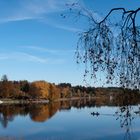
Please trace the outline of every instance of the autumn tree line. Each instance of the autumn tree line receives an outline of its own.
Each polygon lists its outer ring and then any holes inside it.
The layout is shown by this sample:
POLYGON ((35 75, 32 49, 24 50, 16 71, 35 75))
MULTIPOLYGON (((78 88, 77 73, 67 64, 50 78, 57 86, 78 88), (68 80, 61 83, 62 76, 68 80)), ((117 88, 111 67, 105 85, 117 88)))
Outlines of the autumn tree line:
POLYGON ((83 97, 94 96, 95 92, 93 87, 75 86, 71 86, 71 84, 67 83, 63 83, 56 85, 53 83, 49 83, 45 81, 38 81, 30 82, 26 80, 18 81, 9 81, 6 75, 3 75, 0 82, 0 98, 20 99, 42 99, 53 100, 61 98, 66 98, 79 97, 83 97))

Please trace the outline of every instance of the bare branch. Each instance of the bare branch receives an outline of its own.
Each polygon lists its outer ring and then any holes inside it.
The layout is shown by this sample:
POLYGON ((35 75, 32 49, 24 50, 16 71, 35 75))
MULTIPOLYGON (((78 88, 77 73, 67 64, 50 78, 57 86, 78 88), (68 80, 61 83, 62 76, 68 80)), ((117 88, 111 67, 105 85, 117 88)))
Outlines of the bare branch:
POLYGON ((91 23, 89 27, 86 31, 80 33, 79 35, 79 39, 77 45, 77 52, 76 50, 77 58, 77 62, 79 63, 81 62, 85 64, 85 72, 84 77, 88 76, 90 74, 93 79, 93 80, 97 79, 98 73, 105 73, 106 81, 104 84, 113 83, 125 88, 140 89, 140 26, 136 26, 136 21, 137 15, 140 10, 140 8, 139 8, 135 10, 127 10, 124 8, 114 8, 109 11, 105 17, 101 20, 100 21, 95 18, 93 13, 89 10, 83 7, 79 7, 78 6, 79 10, 78 16, 85 17, 85 21, 87 18, 88 20, 86 21, 91 23), (114 13, 114 12, 118 12, 120 11, 121 12, 119 17, 121 17, 120 20, 114 21, 115 22, 110 22, 109 20, 114 13), (117 35, 114 36, 114 29, 117 29, 117 35))

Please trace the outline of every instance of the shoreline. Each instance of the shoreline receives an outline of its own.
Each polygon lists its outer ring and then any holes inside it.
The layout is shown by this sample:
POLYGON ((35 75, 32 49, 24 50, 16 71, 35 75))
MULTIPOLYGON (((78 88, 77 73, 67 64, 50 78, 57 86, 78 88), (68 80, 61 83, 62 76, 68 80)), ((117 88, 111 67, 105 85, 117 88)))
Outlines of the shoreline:
POLYGON ((91 100, 89 99, 96 99, 99 97, 73 97, 71 98, 62 98, 56 99, 51 101, 46 99, 47 100, 41 99, 30 100, 26 100, 22 99, 20 100, 14 99, 16 100, 12 99, 0 99, 0 104, 25 104, 40 103, 48 103, 52 102, 65 101, 80 100, 87 99, 91 100))
POLYGON ((73 97, 71 98, 60 98, 53 101, 65 101, 69 100, 69 101, 73 100, 77 100, 90 99, 88 100, 92 99, 96 99, 100 97, 73 97))
POLYGON ((11 99, 0 99, 1 103, 0 101, 0 104, 27 104, 40 103, 48 103, 51 101, 47 100, 25 100, 21 99, 23 100, 19 100, 15 99, 17 100, 11 99))

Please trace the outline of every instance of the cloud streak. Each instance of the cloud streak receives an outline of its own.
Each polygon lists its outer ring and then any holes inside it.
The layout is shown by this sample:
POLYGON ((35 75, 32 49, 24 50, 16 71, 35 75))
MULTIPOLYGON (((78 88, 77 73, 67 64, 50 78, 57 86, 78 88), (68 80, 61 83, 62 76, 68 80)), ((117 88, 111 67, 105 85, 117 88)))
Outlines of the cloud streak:
POLYGON ((23 61, 28 62, 38 63, 45 64, 62 64, 66 61, 62 59, 47 58, 44 58, 33 55, 28 53, 20 52, 13 52, 11 53, 4 53, 0 54, 0 61, 6 60, 10 61, 9 60, 19 61, 22 62, 20 61, 25 62, 23 61))
POLYGON ((83 30, 79 28, 70 27, 68 26, 55 24, 51 24, 53 27, 61 29, 72 32, 82 32, 83 30))
POLYGON ((42 18, 47 15, 47 14, 60 12, 66 10, 65 4, 66 2, 70 3, 75 1, 73 0, 65 0, 61 1, 55 0, 26 0, 20 1, 17 0, 17 3, 15 3, 19 6, 17 7, 12 6, 8 9, 10 10, 4 11, 0 10, 1 14, 2 12, 3 14, 0 20, 1 24, 2 22, 6 22, 19 21, 34 19, 38 19, 42 18), (8 14, 5 14, 6 13, 8 14))
POLYGON ((56 28, 57 28, 72 32, 81 32, 81 29, 76 28, 67 26, 63 24, 58 24, 55 19, 53 21, 48 18, 54 19, 53 18, 51 14, 55 13, 59 13, 68 10, 67 6, 66 8, 66 3, 72 3, 76 1, 74 0, 65 0, 61 1, 55 0, 21 0, 17 0, 16 5, 17 5, 16 7, 12 6, 6 11, 0 10, 1 15, 0 13, 1 18, 0 19, 0 23, 18 22, 19 21, 35 20, 38 21, 43 22, 56 28))
POLYGON ((66 54, 67 55, 69 53, 75 53, 76 50, 73 49, 65 50, 60 49, 62 50, 58 49, 60 50, 56 49, 50 49, 37 46, 30 46, 26 45, 28 46, 19 46, 22 48, 29 50, 29 49, 33 51, 38 51, 44 53, 48 53, 56 55, 62 55, 66 54))

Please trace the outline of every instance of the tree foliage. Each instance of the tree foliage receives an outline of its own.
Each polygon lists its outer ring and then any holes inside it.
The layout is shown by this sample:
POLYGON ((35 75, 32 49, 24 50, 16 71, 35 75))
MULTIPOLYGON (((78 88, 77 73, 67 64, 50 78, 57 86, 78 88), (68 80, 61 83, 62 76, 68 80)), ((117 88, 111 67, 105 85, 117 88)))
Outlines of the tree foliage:
POLYGON ((7 75, 3 75, 1 79, 1 81, 8 81, 8 79, 7 75))
MULTIPOLYGON (((34 100, 47 99, 50 101, 56 100, 61 98, 65 98, 78 97, 76 96, 81 97, 81 95, 85 96, 90 93, 87 92, 89 91, 88 88, 84 87, 79 87, 81 86, 74 87, 70 85, 72 84, 66 83, 61 83, 58 85, 53 84, 55 83, 49 83, 45 81, 38 81, 28 82, 27 80, 19 81, 2 80, 1 82, 0 80, 0 98, 15 99, 21 99, 34 100)), ((92 90, 93 88, 89 89, 92 90)), ((6 79, 5 77, 4 79, 6 79)))
POLYGON ((105 17, 101 18, 97 18, 93 12, 83 7, 76 3, 71 4, 73 5, 68 5, 71 13, 75 13, 77 11, 77 17, 81 17, 89 23, 87 29, 79 34, 79 39, 77 45, 77 49, 76 53, 77 59, 77 63, 81 62, 85 64, 85 72, 84 76, 91 74, 91 78, 96 79, 99 71, 100 72, 104 72, 106 77, 106 84, 115 82, 115 83, 124 88, 133 88, 140 89, 140 27, 138 23, 138 15, 140 11, 140 8, 133 10, 128 10, 124 8, 114 8, 109 11, 105 17), (118 20, 112 20, 112 16, 119 13, 118 20))

